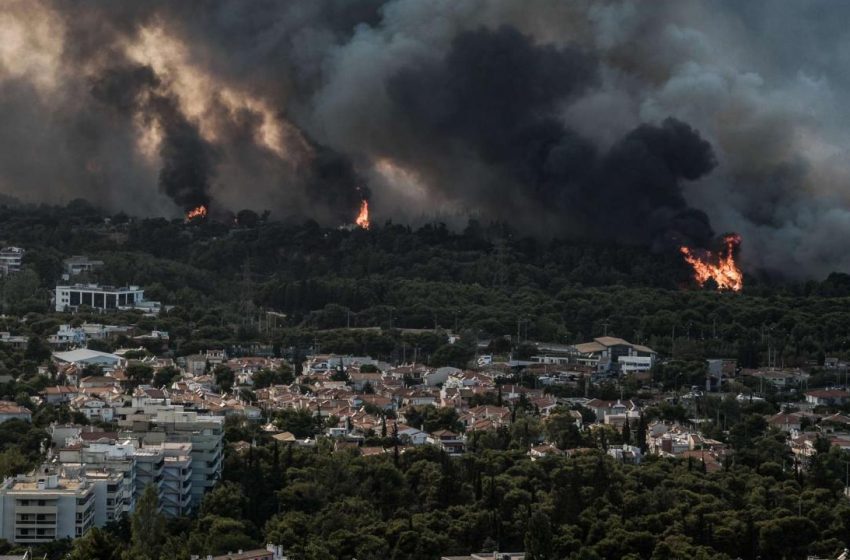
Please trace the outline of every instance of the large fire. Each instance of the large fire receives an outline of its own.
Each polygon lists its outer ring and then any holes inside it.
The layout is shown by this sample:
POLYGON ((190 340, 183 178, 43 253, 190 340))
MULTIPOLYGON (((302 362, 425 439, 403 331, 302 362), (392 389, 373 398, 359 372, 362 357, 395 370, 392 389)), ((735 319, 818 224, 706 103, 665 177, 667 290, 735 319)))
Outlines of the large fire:
POLYGON ((205 218, 208 212, 207 207, 203 205, 199 205, 199 206, 193 209, 189 210, 186 214, 186 220, 192 220, 198 218, 205 218))
POLYGON ((355 221, 356 225, 364 229, 369 229, 370 227, 369 214, 368 201, 362 200, 359 213, 355 221))
POLYGON ((714 281, 718 289, 725 290, 740 291, 743 287, 743 275, 735 260, 735 254, 741 242, 740 236, 736 234, 728 234, 723 239, 725 247, 719 251, 715 252, 690 248, 685 246, 679 248, 685 259, 694 269, 694 278, 701 287, 710 279, 714 281))

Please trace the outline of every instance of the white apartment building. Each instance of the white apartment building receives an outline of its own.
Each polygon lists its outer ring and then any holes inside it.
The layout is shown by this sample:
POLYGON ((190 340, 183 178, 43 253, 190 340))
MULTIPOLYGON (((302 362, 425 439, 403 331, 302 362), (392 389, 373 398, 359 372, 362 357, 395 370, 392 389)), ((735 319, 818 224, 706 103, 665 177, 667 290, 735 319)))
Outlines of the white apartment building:
POLYGON ((25 250, 17 247, 6 247, 1 249, 0 250, 0 275, 7 275, 16 273, 20 271, 22 264, 22 259, 25 253, 25 250))
POLYGON ((78 538, 94 525, 95 501, 94 487, 84 476, 76 478, 67 477, 64 473, 43 473, 36 476, 19 475, 13 478, 7 478, 0 487, 0 537, 16 544, 36 544, 64 538, 78 538))
POLYGON ((59 448, 58 459, 61 464, 70 468, 76 465, 86 465, 86 471, 91 480, 93 472, 105 472, 120 476, 120 480, 107 479, 107 484, 106 521, 110 521, 123 515, 127 515, 133 512, 135 508, 136 488, 136 456, 137 444, 129 440, 111 443, 101 443, 97 442, 85 444, 77 437, 72 445, 59 448))
POLYGON ((93 489, 94 495, 94 526, 101 527, 110 522, 120 520, 125 514, 126 496, 124 490, 125 486, 124 479, 124 473, 106 468, 94 468, 84 464, 63 464, 62 468, 66 475, 75 478, 84 477, 93 489))
POLYGON ((190 443, 192 463, 192 507, 197 509, 204 494, 212 489, 221 477, 223 450, 224 417, 198 414, 194 411, 185 411, 183 407, 161 403, 159 399, 137 400, 134 396, 133 407, 116 409, 119 426, 127 431, 122 432, 122 437, 138 439, 144 446, 158 446, 164 443, 190 443))
POLYGON ((144 297, 144 290, 137 286, 121 287, 103 286, 96 284, 75 284, 71 285, 56 285, 54 300, 56 312, 69 311, 75 311, 82 306, 87 306, 100 311, 140 309, 149 313, 158 313, 160 309, 160 302, 146 301, 144 297))

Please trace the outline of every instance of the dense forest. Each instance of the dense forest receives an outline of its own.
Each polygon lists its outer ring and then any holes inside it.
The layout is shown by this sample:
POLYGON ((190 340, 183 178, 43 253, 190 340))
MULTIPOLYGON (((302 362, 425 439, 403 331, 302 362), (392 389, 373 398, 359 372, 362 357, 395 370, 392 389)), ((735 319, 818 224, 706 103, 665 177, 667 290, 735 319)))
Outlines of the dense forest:
MULTIPOLYGON (((3 312, 30 317, 24 324, 8 319, 4 329, 41 336, 64 319, 50 312, 49 292, 60 278, 63 258, 78 253, 104 260, 106 264, 91 280, 118 285, 135 283, 146 288, 147 297, 175 307, 156 320, 117 316, 146 328, 169 330, 180 354, 203 348, 265 343, 281 348, 316 348, 397 360, 417 348, 418 356, 429 358, 438 350, 439 337, 399 329, 446 329, 480 340, 513 335, 515 343, 526 340, 560 343, 581 342, 606 333, 649 345, 662 353, 693 357, 737 357, 744 367, 765 363, 769 347, 777 362, 792 365, 823 359, 826 354, 850 357, 850 276, 836 272, 824 280, 797 283, 748 274, 743 293, 724 293, 695 286, 688 266, 676 252, 654 252, 645 247, 608 244, 583 240, 538 240, 520 236, 507 225, 470 222, 462 232, 452 232, 440 223, 415 229, 389 223, 364 230, 358 228, 324 229, 313 223, 288 224, 245 209, 226 221, 146 219, 107 215, 82 200, 63 207, 0 206, 0 240, 26 249, 25 271, 2 282, 3 312)), ((83 313, 76 320, 103 320, 83 313)))
POLYGON ((130 522, 93 531, 73 544, 71 559, 122 558, 117 550, 129 545, 128 559, 187 558, 191 554, 213 554, 272 543, 281 544, 297 560, 352 559, 428 559, 479 551, 525 551, 529 560, 618 558, 632 560, 802 558, 809 554, 833 555, 844 548, 850 530, 850 502, 842 493, 846 458, 837 448, 817 454, 806 474, 782 466, 789 460, 782 436, 751 423, 735 444, 747 452, 710 474, 699 459, 677 460, 652 459, 638 466, 619 463, 595 449, 573 457, 550 457, 534 461, 527 457, 519 426, 500 436, 481 439, 470 453, 456 460, 428 446, 407 451, 364 457, 356 450, 333 452, 328 444, 310 450, 272 442, 255 430, 229 423, 228 439, 252 438, 257 445, 241 452, 228 451, 223 482, 207 496, 196 517, 165 523, 143 499, 130 522))

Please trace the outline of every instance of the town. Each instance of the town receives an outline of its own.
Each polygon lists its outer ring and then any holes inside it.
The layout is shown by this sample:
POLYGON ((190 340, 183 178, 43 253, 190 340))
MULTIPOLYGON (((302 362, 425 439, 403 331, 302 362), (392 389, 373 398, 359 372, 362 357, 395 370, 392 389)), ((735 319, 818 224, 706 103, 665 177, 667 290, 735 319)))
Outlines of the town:
MULTIPOLYGON (((301 349, 261 343, 177 348, 169 332, 157 326, 174 307, 146 299, 144 286, 117 288, 88 281, 104 263, 81 255, 64 259, 62 281, 52 292, 53 325, 35 334, 24 318, 5 317, 0 341, 7 363, 23 359, 24 369, 0 378, 15 399, 0 402, 0 437, 5 443, 0 462, 5 478, 0 489, 0 538, 28 559, 32 550, 130 520, 142 507, 168 519, 202 515, 220 482, 228 479, 227 465, 250 465, 256 452, 316 453, 398 464, 409 455, 428 450, 454 462, 492 449, 519 452, 534 464, 567 458, 598 457, 637 469, 663 461, 679 462, 707 476, 751 463, 802 476, 815 476, 825 456, 838 461, 850 447, 850 396, 847 361, 824 354, 809 362, 785 367, 769 347, 766 367, 743 367, 735 357, 699 359, 686 357, 688 340, 670 340, 670 354, 608 334, 575 344, 538 342, 528 339, 520 322, 515 335, 484 339, 442 329, 385 329, 411 341, 399 355, 375 357, 323 350, 316 338, 301 349)), ((301 557, 278 531, 266 531, 267 546, 254 549, 250 538, 234 538, 233 551, 214 546, 188 552, 202 558, 263 560, 301 557)), ((20 273, 24 249, 9 246, 0 252, 6 278, 20 273)), ((523 558, 527 551, 469 552, 467 558, 523 558)), ((382 328, 344 327, 327 332, 382 333, 382 328)), ((850 497, 850 481, 843 479, 844 493, 850 497)))

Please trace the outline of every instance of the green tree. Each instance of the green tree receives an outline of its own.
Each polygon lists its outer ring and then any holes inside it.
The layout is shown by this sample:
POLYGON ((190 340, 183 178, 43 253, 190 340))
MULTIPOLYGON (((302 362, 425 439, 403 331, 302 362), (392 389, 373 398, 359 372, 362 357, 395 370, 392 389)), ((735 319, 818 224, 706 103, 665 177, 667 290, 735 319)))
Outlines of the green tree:
POLYGON ((159 501, 156 487, 151 483, 144 490, 136 505, 136 509, 131 518, 131 538, 130 547, 125 556, 125 560, 159 560, 160 552, 166 537, 166 530, 165 519, 159 511, 159 501))
POLYGON ((156 371, 153 378, 153 385, 156 387, 168 387, 175 381, 180 378, 181 374, 179 370, 171 366, 165 366, 156 371))
POLYGON ((530 518, 524 539, 526 558, 528 560, 549 560, 553 558, 553 538, 550 517, 538 509, 533 512, 530 518))
POLYGON ((73 542, 73 547, 67 560, 121 560, 123 545, 118 539, 107 531, 97 527, 93 527, 82 536, 73 542))
POLYGON ((126 367, 125 371, 128 378, 134 385, 149 384, 153 379, 153 369, 149 366, 145 364, 130 364, 126 367))

